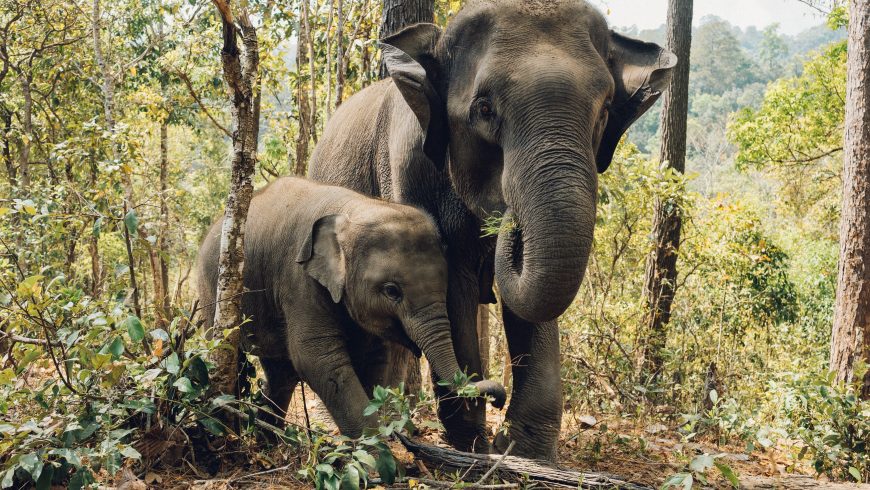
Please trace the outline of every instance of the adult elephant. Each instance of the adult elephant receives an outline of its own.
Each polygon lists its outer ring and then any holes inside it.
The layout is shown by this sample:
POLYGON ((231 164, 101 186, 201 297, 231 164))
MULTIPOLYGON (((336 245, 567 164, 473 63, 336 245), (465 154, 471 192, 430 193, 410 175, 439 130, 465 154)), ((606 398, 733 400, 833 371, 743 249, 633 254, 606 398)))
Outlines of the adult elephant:
MULTIPOLYGON (((433 24, 417 24, 383 40, 382 56, 391 78, 368 87, 345 102, 329 122, 311 161, 311 178, 423 208, 435 218, 447 248, 449 271, 448 307, 457 358, 471 372, 481 372, 476 327, 477 304, 493 301, 493 276, 502 295, 506 341, 513 361, 512 399, 506 414, 507 429, 496 436, 495 448, 502 451, 512 439, 516 444, 512 454, 552 460, 560 428, 562 405, 557 317, 571 304, 581 283, 592 244, 597 194, 597 174, 609 166, 616 146, 626 129, 653 104, 669 81, 677 57, 657 45, 630 39, 609 30, 602 14, 582 0, 479 0, 468 3, 443 32, 433 24), (481 237, 482 223, 490 216, 503 217, 498 237, 481 237)), ((450 443, 461 449, 490 450, 482 404, 472 406, 446 401, 438 407, 450 443)))

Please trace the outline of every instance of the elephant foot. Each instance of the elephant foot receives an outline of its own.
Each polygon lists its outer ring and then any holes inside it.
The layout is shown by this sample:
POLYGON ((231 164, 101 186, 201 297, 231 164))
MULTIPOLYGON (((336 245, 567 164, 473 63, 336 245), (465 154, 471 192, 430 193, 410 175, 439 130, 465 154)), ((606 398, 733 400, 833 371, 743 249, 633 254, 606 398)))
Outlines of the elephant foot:
POLYGON ((462 431, 455 430, 451 431, 445 431, 443 438, 449 445, 460 451, 484 454, 492 453, 493 451, 485 426, 473 428, 470 432, 467 427, 462 431))
POLYGON ((471 402, 468 406, 464 402, 446 401, 439 403, 439 417, 445 429, 443 439, 450 445, 460 451, 479 453, 491 453, 490 435, 486 429, 485 420, 485 402, 471 402))
POLYGON ((552 462, 556 462, 556 443, 559 433, 559 427, 551 424, 544 424, 531 426, 515 421, 509 422, 496 436, 493 444, 495 452, 502 453, 506 452, 512 441, 514 445, 511 449, 510 455, 552 462))

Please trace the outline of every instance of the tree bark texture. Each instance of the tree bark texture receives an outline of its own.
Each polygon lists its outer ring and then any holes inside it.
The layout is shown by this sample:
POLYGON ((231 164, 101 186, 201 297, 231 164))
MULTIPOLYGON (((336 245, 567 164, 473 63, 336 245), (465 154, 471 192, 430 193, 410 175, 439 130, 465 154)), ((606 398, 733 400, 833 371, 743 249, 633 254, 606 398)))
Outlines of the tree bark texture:
POLYGON ((244 259, 244 228, 253 191, 252 178, 257 158, 258 106, 258 69, 259 61, 256 31, 243 9, 237 20, 240 31, 234 25, 229 3, 221 0, 213 0, 222 15, 224 44, 221 54, 224 77, 229 97, 232 103, 231 111, 233 123, 232 176, 222 229, 213 334, 222 337, 224 331, 232 331, 212 354, 212 360, 216 366, 212 379, 212 390, 228 394, 237 394, 238 380, 238 352, 239 332, 238 327, 242 321, 241 301, 244 290, 243 281, 244 259), (240 50, 236 37, 241 36, 242 45, 240 50))
POLYGON ((298 176, 305 176, 309 154, 309 145, 311 121, 311 111, 308 99, 308 85, 311 79, 306 83, 303 76, 303 67, 308 64, 308 39, 309 35, 307 27, 308 8, 307 1, 303 1, 301 6, 302 18, 299 24, 299 31, 297 43, 296 68, 297 72, 296 83, 296 93, 298 122, 295 157, 295 164, 292 172, 298 176))
MULTIPOLYGON (((837 289, 832 337, 830 367, 836 373, 838 382, 853 381, 855 364, 860 358, 870 364, 870 0, 851 0, 848 31, 847 73, 843 189, 843 197, 840 228, 840 248, 837 289)), ((863 377, 862 398, 870 398, 870 370, 863 377)))
POLYGON ((21 87, 23 100, 22 115, 22 140, 19 157, 19 167, 21 191, 25 195, 29 195, 31 183, 30 152, 34 136, 33 131, 33 111, 32 80, 31 76, 22 74, 19 77, 21 87))
MULTIPOLYGON (((419 23, 426 22, 430 23, 434 22, 434 0, 384 0, 383 5, 382 21, 379 36, 382 39, 398 32, 404 28, 419 23)), ((380 66, 380 78, 384 80, 388 75, 385 68, 382 63, 380 66)))
MULTIPOLYGON (((666 338, 666 328, 670 319, 671 309, 676 287, 677 271, 676 265, 680 242, 682 215, 679 203, 668 200, 656 202, 653 226, 654 249, 648 259, 644 294, 648 312, 646 322, 648 337, 643 360, 647 372, 655 378, 660 374, 663 361, 662 356, 666 338)), ((672 80, 663 97, 663 106, 661 119, 662 139, 660 159, 679 174, 685 172, 686 138, 692 14, 694 0, 669 0, 667 23, 667 48, 677 55, 679 62, 674 71, 672 80)))
POLYGON ((536 485, 543 488, 604 489, 644 490, 650 487, 630 482, 624 478, 610 474, 578 471, 566 468, 559 468, 542 461, 507 455, 467 453, 448 448, 419 443, 399 434, 400 441, 416 458, 426 463, 430 467, 437 468, 447 474, 461 474, 464 481, 474 483, 469 488, 475 488, 479 485, 485 485, 492 479, 536 485))
MULTIPOLYGON (((336 85, 335 106, 336 110, 341 104, 343 100, 343 95, 345 76, 347 68, 346 64, 347 56, 345 56, 343 47, 344 25, 346 21, 344 14, 344 4, 343 0, 337 0, 337 16, 336 51, 337 55, 336 66, 336 85)), ((351 9, 351 18, 355 18, 353 15, 355 11, 351 9)), ((351 46, 354 39, 350 39, 351 46)))

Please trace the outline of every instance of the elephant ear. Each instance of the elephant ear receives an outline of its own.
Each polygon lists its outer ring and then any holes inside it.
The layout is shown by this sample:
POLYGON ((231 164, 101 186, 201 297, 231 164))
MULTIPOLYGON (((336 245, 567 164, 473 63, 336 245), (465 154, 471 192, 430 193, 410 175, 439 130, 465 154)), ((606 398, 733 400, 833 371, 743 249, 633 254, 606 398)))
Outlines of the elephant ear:
POLYGON ((598 172, 604 172, 610 164, 617 145, 628 127, 648 110, 667 87, 670 82, 673 70, 678 61, 676 55, 658 45, 629 38, 612 31, 610 37, 610 50, 608 62, 615 84, 616 89, 609 113, 608 121, 596 157, 598 172))
POLYGON ((346 275, 345 255, 338 238, 339 234, 346 224, 346 217, 342 215, 327 215, 316 220, 297 257, 296 262, 302 264, 306 273, 327 289, 335 303, 339 303, 343 297, 346 275))
POLYGON ((441 35, 441 29, 433 24, 427 23, 420 23, 408 27, 381 40, 382 62, 397 88, 417 119, 423 132, 423 149, 425 154, 439 169, 443 167, 448 141, 446 106, 435 85, 439 69, 434 54, 435 46, 441 35))

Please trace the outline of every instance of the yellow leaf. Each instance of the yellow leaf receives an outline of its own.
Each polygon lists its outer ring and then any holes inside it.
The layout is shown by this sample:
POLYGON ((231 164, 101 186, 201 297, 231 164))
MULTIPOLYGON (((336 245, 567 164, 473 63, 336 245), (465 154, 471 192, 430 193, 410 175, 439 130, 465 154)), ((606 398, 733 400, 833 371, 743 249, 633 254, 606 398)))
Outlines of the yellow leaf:
POLYGON ((0 216, 2 216, 7 214, 12 211, 11 210, 10 208, 0 208, 0 216))
POLYGON ((157 339, 154 344, 153 350, 153 354, 158 357, 162 356, 163 352, 163 342, 161 339, 157 339))
POLYGON ((135 66, 131 66, 129 69, 130 74, 131 76, 135 76, 137 74, 137 70, 135 66))

